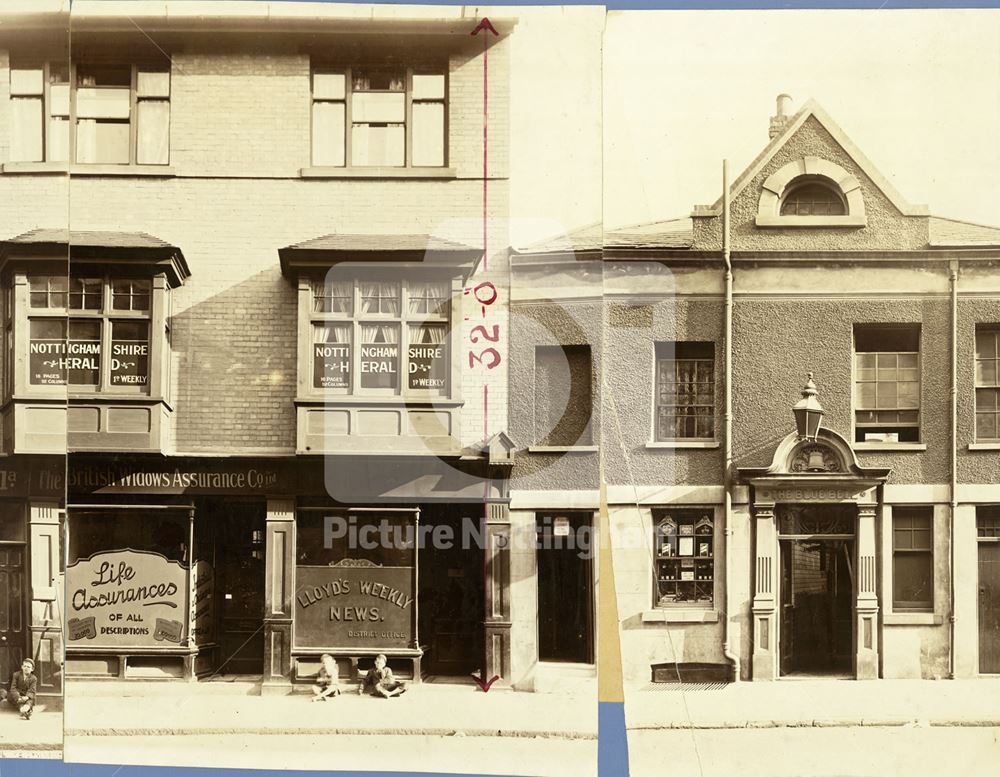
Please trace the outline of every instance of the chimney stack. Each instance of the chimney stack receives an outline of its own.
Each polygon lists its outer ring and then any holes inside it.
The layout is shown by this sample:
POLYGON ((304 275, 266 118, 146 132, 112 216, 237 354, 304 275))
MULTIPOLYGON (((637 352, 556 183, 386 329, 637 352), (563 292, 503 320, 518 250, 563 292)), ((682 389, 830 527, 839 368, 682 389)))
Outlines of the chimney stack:
POLYGON ((769 138, 773 139, 777 136, 782 133, 790 118, 791 102, 792 99, 790 95, 783 93, 777 96, 776 103, 776 115, 770 118, 769 131, 769 138))

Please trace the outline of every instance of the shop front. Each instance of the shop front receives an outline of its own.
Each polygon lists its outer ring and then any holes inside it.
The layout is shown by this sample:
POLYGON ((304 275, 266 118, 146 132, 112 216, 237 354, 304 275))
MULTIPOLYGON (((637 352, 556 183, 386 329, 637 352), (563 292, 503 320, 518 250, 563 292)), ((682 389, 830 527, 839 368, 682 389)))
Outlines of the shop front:
POLYGON ((200 679, 241 677, 261 682, 263 692, 290 692, 295 683, 310 683, 325 652, 334 655, 344 680, 357 679, 378 652, 386 654, 395 673, 418 682, 426 676, 455 677, 508 663, 509 629, 508 584, 503 489, 492 489, 484 508, 482 479, 466 464, 465 490, 427 489, 427 462, 394 467, 357 459, 339 474, 355 486, 351 501, 336 501, 322 459, 239 460, 149 457, 145 459, 74 455, 69 483, 67 595, 67 659, 70 675, 98 679, 200 679), (368 499, 355 487, 373 474, 368 468, 379 468, 392 498, 368 499), (500 634, 488 642, 497 649, 487 656, 488 634, 500 634), (487 609, 487 588, 497 589, 487 609))

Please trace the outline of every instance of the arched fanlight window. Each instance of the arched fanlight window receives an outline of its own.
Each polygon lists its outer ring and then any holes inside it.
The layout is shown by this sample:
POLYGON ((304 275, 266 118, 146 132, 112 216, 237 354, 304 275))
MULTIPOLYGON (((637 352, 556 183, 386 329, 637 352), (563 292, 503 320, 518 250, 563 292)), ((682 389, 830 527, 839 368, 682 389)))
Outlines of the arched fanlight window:
POLYGON ((797 183, 792 183, 781 201, 780 216, 838 216, 847 215, 846 203, 841 194, 831 186, 815 179, 807 179, 797 183))

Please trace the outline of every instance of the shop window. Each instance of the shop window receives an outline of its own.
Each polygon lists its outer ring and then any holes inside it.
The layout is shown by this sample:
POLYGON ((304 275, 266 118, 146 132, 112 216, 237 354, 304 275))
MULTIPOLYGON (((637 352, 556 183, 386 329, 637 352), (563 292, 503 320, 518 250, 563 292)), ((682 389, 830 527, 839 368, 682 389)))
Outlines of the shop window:
POLYGON ((535 346, 534 416, 535 436, 539 446, 569 447, 590 445, 592 441, 591 419, 592 409, 592 365, 590 345, 559 345, 555 346, 535 346))
POLYGON ((415 557, 414 511, 389 511, 382 513, 375 511, 352 512, 347 509, 328 509, 307 507, 299 509, 296 520, 296 564, 303 567, 328 567, 342 564, 349 565, 387 567, 408 567, 413 565, 415 557))
POLYGON ((894 507, 892 511, 893 549, 893 610, 933 611, 933 533, 932 526, 933 510, 929 507, 894 507))
POLYGON ((715 438, 715 344, 704 342, 656 343, 656 440, 660 442, 676 440, 711 440, 715 438))
POLYGON ((443 167, 446 163, 446 77, 443 70, 394 67, 314 68, 312 75, 312 163, 317 166, 348 167, 443 167))
POLYGON ((976 334, 975 379, 976 430, 976 441, 1000 442, 1000 327, 990 327, 977 327, 976 334))
POLYGON ((69 385, 78 391, 140 393, 149 393, 150 358, 151 281, 146 279, 69 278, 62 276, 29 276, 29 385, 69 385))
POLYGON ((782 199, 780 209, 780 216, 839 216, 846 215, 847 211, 845 202, 841 194, 829 185, 817 180, 806 179, 800 183, 791 185, 787 193, 782 199))
POLYGON ((189 535, 189 517, 186 509, 145 511, 141 510, 110 510, 104 511, 91 511, 73 510, 69 534, 69 564, 85 560, 98 553, 129 549, 156 553, 170 560, 187 564, 190 558, 189 535))
POLYGON ((920 356, 919 352, 920 330, 918 326, 866 326, 854 328, 854 378, 855 442, 918 442, 920 438, 920 356))
POLYGON ((715 529, 712 511, 704 509, 680 509, 665 511, 654 511, 654 572, 655 576, 654 605, 658 607, 668 607, 680 604, 691 605, 711 606, 714 600, 714 543, 715 529))
POLYGON ((396 395, 421 396, 448 396, 451 390, 449 350, 451 280, 447 279, 392 279, 380 276, 352 279, 314 281, 312 285, 311 327, 312 333, 312 388, 326 393, 363 396, 396 395))
POLYGON ((65 162, 71 160, 82 164, 163 165, 169 163, 170 68, 160 66, 23 63, 15 61, 10 70, 10 94, 12 118, 11 162, 65 162))

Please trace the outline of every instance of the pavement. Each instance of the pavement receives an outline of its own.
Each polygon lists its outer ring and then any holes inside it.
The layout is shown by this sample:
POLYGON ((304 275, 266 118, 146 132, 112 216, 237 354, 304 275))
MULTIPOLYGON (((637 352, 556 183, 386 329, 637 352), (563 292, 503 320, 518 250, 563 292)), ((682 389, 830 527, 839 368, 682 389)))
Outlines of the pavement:
POLYGON ((41 704, 37 705, 30 720, 23 720, 18 713, 4 704, 0 710, 0 758, 60 758, 63 742, 63 719, 61 710, 49 708, 41 704))
POLYGON ((965 680, 783 680, 765 683, 705 684, 651 684, 627 690, 625 701, 626 726, 628 730, 771 728, 798 727, 933 726, 1000 727, 1000 677, 965 680))
POLYGON ((271 735, 390 735, 544 738, 568 740, 597 740, 597 695, 526 693, 500 689, 485 693, 475 685, 425 684, 413 686, 402 696, 391 699, 360 696, 346 688, 344 694, 324 702, 312 702, 308 694, 277 696, 251 695, 239 688, 227 689, 224 684, 127 683, 129 696, 122 696, 123 684, 112 682, 68 689, 65 714, 66 737, 224 736, 271 735))

